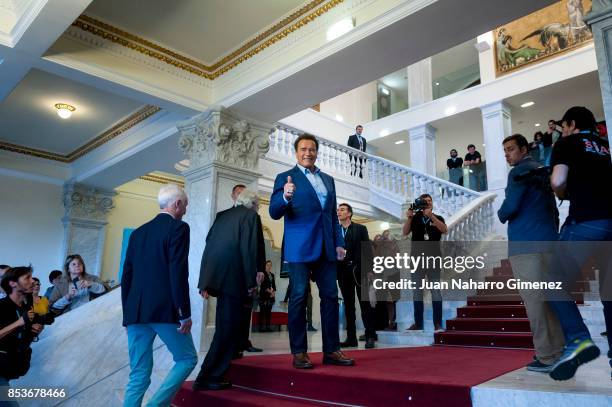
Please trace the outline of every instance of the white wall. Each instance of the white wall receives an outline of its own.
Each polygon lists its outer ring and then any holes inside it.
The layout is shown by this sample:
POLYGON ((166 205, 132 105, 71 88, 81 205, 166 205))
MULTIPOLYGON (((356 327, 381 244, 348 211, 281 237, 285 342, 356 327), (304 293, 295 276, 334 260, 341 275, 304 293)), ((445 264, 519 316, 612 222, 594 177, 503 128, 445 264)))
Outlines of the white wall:
POLYGON ((49 285, 48 275, 51 270, 62 268, 61 248, 63 237, 63 226, 61 220, 63 215, 62 192, 61 186, 4 175, 0 175, 0 222, 2 233, 0 233, 0 263, 14 266, 18 266, 31 264, 34 268, 34 275, 40 279, 44 289, 49 285))
POLYGON ((335 119, 338 114, 342 116, 344 122, 353 129, 359 124, 363 124, 372 121, 372 106, 376 103, 377 89, 376 81, 374 81, 328 100, 320 103, 320 113, 335 119))
POLYGON ((118 193, 115 197, 114 202, 115 206, 109 214, 105 241, 101 276, 102 280, 117 280, 120 262, 123 232, 124 228, 136 228, 150 220, 159 212, 159 207, 157 203, 157 194, 162 184, 154 182, 137 179, 120 186, 114 190, 118 193))

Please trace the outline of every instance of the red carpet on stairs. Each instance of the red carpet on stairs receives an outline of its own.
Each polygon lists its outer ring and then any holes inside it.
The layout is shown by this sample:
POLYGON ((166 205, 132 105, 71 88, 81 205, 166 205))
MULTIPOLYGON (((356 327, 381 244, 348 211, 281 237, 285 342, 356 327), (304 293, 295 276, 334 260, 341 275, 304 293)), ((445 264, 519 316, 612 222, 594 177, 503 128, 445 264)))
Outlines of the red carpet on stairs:
MULTIPOLYGON (((533 349, 533 343, 531 330, 524 305, 518 291, 505 288, 501 290, 478 290, 477 295, 468 297, 467 306, 457 308, 457 317, 446 322, 446 332, 434 333, 434 343, 441 345, 471 346, 533 349)), ((511 265, 508 260, 502 260, 501 267, 495 268, 492 275, 486 277, 484 281, 506 281, 513 277, 511 265)), ((576 285, 574 294, 577 303, 583 303, 583 293, 588 290, 589 285, 588 281, 579 281, 576 285)))
POLYGON ((311 353, 311 358, 316 368, 312 370, 296 370, 291 365, 291 355, 268 355, 248 357, 233 362, 228 376, 233 383, 246 389, 241 388, 218 392, 192 392, 190 382, 186 382, 172 404, 178 407, 192 407, 198 405, 231 406, 298 406, 305 402, 310 405, 337 403, 360 406, 471 406, 470 388, 479 384, 521 367, 530 361, 533 355, 531 351, 519 350, 485 349, 434 346, 428 347, 362 350, 346 352, 356 360, 355 367, 341 367, 321 365, 322 353, 311 353), (268 394, 260 391, 295 397, 291 398, 268 394))

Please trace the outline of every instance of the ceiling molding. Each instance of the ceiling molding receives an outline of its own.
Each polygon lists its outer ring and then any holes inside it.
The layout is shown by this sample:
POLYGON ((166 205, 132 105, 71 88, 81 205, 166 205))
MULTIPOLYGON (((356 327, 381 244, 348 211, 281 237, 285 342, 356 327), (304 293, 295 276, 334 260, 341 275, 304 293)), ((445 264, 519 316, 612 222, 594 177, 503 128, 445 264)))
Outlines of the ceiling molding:
POLYGON ((256 55, 267 48, 328 12, 346 0, 312 0, 302 7, 271 27, 247 41, 239 48, 210 65, 165 48, 158 44, 125 31, 90 16, 83 14, 73 22, 72 26, 160 61, 206 79, 213 80, 256 55))
POLYGON ((64 155, 47 151, 9 143, 0 141, 0 150, 4 150, 51 160, 67 163, 71 163, 90 152, 120 135, 144 120, 160 111, 159 107, 151 105, 147 105, 142 108, 103 132, 87 143, 68 154, 64 155))
POLYGON ((166 184, 173 183, 178 185, 182 187, 186 186, 185 185, 184 181, 182 181, 176 178, 157 174, 149 173, 151 174, 143 175, 145 176, 140 176, 139 179, 143 180, 157 183, 162 184, 166 184))

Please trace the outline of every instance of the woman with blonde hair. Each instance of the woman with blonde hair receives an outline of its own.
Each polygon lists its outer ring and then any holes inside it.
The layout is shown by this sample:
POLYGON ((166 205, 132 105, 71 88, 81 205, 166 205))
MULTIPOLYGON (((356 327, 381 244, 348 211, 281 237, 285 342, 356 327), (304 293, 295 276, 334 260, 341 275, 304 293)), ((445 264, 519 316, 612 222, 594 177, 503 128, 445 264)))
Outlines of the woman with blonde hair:
POLYGON ((99 278, 95 276, 87 274, 84 262, 82 258, 79 254, 74 254, 67 257, 64 266, 64 274, 61 280, 53 290, 49 301, 53 309, 57 311, 64 312, 74 309, 88 302, 92 295, 102 295, 106 290, 106 288, 99 278))

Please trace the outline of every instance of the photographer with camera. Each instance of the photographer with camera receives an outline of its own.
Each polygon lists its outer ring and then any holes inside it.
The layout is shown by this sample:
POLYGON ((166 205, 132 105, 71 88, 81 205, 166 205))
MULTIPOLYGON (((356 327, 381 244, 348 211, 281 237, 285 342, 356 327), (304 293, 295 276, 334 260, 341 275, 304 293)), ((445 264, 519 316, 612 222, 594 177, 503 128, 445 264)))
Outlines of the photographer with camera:
MULTIPOLYGON (((34 322, 34 312, 26 301, 27 294, 31 294, 34 284, 31 267, 15 267, 9 269, 4 275, 0 284, 3 290, 7 293, 7 297, 0 299, 0 388, 5 388, 9 386, 9 381, 16 379, 26 374, 30 368, 31 352, 30 345, 36 336, 42 332, 44 326, 34 322)), ((16 402, 4 403, 9 406, 18 406, 16 402)))
MULTIPOLYGON (((499 220, 503 223, 508 223, 509 257, 514 277, 526 281, 541 281, 550 267, 551 254, 545 243, 557 240, 558 211, 548 177, 547 167, 542 167, 529 153, 529 145, 527 139, 518 133, 503 139, 503 147, 507 163, 514 168, 509 172, 504 200, 498 212, 499 220)), ((548 373, 562 352, 564 344, 562 331, 558 320, 543 295, 533 290, 519 290, 521 295, 533 335, 535 359, 527 365, 527 370, 548 373)))
MULTIPOLYGON (((407 212, 407 218, 402 230, 404 236, 412 233, 411 256, 420 256, 423 251, 426 255, 435 256, 441 256, 440 241, 443 234, 448 233, 448 228, 442 216, 432 213, 433 205, 431 194, 422 194, 410 207, 407 212), (416 244, 413 242, 424 242, 427 241, 439 243, 416 244)), ((423 290, 416 288, 413 295, 414 309, 414 323, 407 330, 422 330, 424 309, 423 300, 423 290)), ((431 289, 432 299, 434 330, 437 332, 442 330, 442 300, 440 290, 431 289)), ((426 276, 429 282, 440 282, 440 269, 425 270, 419 269, 411 275, 414 282, 420 287, 426 276)))

